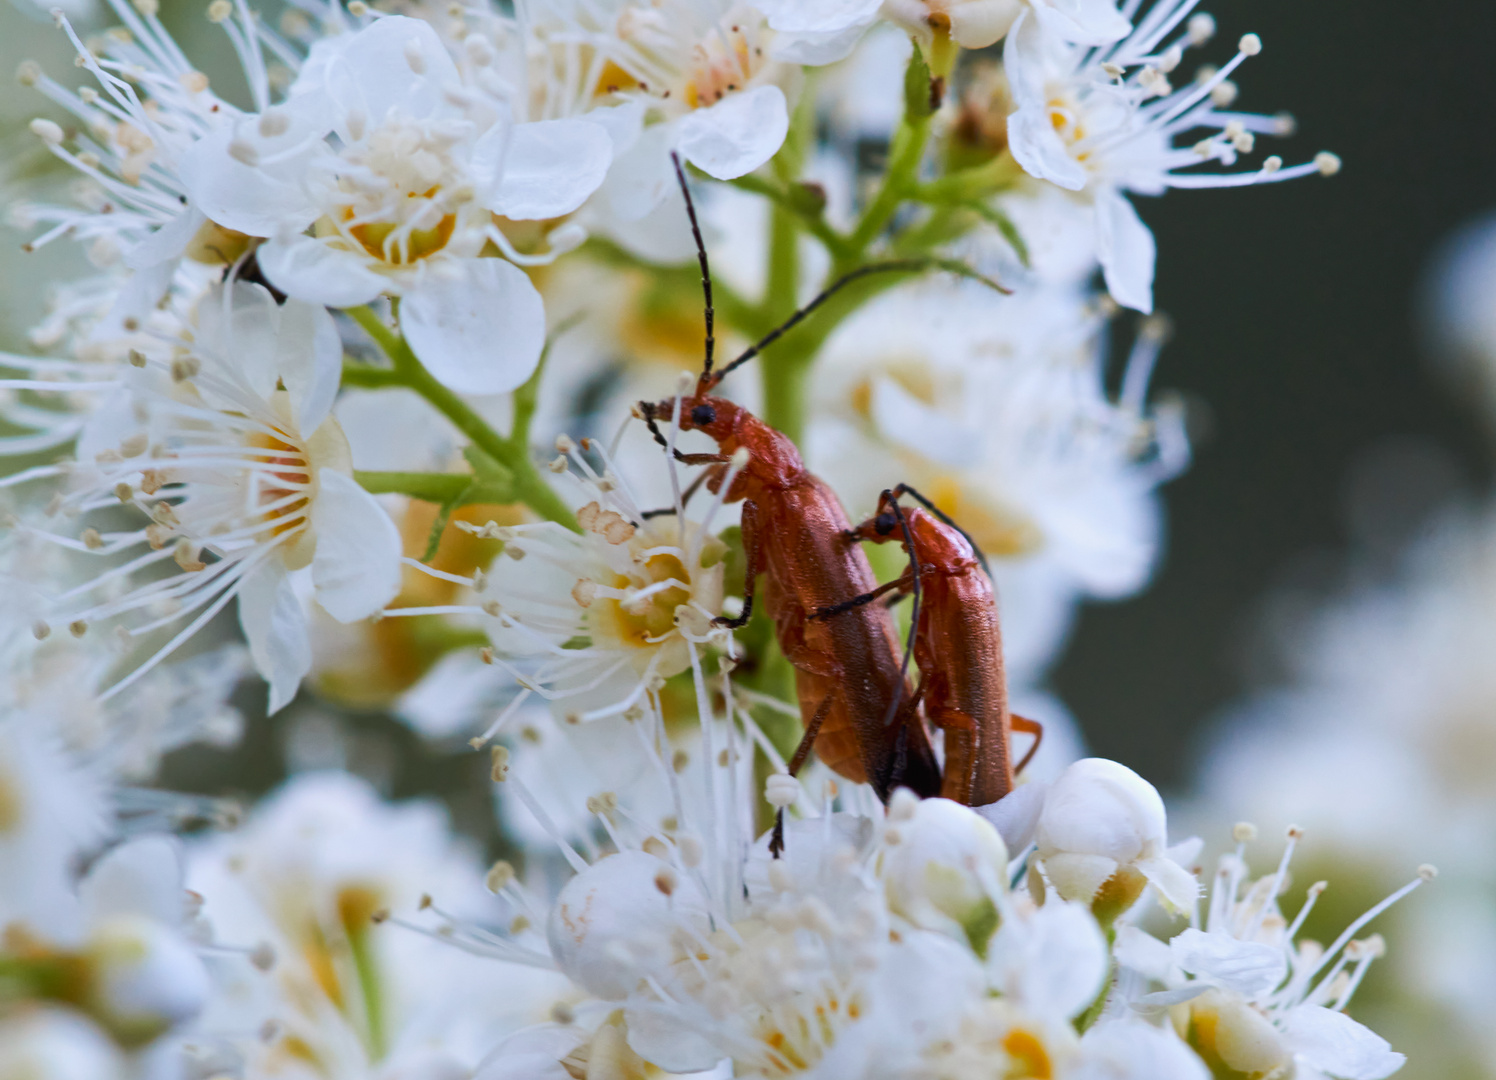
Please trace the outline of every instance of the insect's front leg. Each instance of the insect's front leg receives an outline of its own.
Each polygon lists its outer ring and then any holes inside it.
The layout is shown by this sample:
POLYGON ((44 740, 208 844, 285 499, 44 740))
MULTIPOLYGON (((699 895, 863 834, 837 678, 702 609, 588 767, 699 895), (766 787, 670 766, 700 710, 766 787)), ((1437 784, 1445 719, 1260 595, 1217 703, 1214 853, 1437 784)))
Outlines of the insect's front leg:
POLYGON ((752 617, 756 579, 762 570, 763 556, 763 543, 761 517, 757 504, 751 499, 744 499, 740 529, 744 546, 746 566, 744 586, 744 601, 742 611, 736 619, 720 616, 713 620, 715 625, 738 629, 746 625, 752 617))

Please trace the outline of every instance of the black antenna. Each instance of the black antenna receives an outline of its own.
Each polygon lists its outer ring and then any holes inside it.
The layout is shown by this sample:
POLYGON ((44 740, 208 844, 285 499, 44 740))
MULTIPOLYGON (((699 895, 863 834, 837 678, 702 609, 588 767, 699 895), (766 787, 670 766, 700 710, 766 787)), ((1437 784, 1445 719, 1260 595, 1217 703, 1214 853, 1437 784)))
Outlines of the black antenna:
POLYGON ((703 372, 704 378, 712 374, 714 358, 714 315, 712 287, 708 258, 693 201, 681 161, 677 153, 672 150, 670 157, 685 203, 701 269, 705 306, 704 314, 705 328, 705 346, 703 372))
POLYGON ((786 321, 740 355, 716 374, 713 384, 721 381, 728 374, 753 358, 803 320, 845 286, 863 277, 882 272, 907 272, 927 268, 932 264, 929 259, 910 259, 906 260, 893 260, 861 267, 842 276, 824 289, 803 307, 790 316, 786 321))

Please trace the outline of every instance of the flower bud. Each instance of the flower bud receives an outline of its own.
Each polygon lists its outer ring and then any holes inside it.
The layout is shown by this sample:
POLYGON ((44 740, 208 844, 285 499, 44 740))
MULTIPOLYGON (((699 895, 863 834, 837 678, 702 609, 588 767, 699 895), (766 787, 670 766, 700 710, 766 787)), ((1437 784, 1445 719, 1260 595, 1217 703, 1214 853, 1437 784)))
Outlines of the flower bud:
POLYGON ((1163 801, 1154 787, 1129 768, 1109 760, 1093 758, 1075 762, 1058 778, 1049 793, 1036 830, 1037 855, 1050 884, 1063 898, 1088 904, 1104 925, 1133 905, 1149 882, 1155 886, 1166 906, 1175 911, 1187 908, 1199 891, 1194 878, 1166 855, 1166 816, 1163 801))
POLYGON ((127 1074, 124 1056, 105 1034, 78 1013, 51 1008, 29 1008, 20 1010, 0 1021, 0 1077, 22 1077, 37 1080, 120 1080, 127 1074))
POLYGON ((917 802, 910 817, 898 825, 899 842, 884 847, 882 875, 890 909, 923 929, 938 930, 967 943, 981 956, 998 923, 998 911, 991 893, 1004 887, 1009 855, 996 829, 970 809, 947 799, 933 798, 917 802))
POLYGON ((562 889, 550 918, 547 935, 553 956, 563 972, 598 998, 621 1000, 636 988, 641 978, 665 967, 671 961, 678 930, 689 927, 702 934, 709 933, 705 901, 691 877, 675 875, 669 892, 661 888, 658 879, 665 873, 675 874, 669 863, 640 851, 627 851, 606 857, 577 875, 562 889))
POLYGON ((93 986, 90 1004, 117 1035, 126 1042, 145 1041, 196 1016, 204 1006, 210 989, 208 975, 201 961, 181 936, 157 920, 137 915, 120 915, 103 922, 93 933, 86 949, 93 968, 93 986))

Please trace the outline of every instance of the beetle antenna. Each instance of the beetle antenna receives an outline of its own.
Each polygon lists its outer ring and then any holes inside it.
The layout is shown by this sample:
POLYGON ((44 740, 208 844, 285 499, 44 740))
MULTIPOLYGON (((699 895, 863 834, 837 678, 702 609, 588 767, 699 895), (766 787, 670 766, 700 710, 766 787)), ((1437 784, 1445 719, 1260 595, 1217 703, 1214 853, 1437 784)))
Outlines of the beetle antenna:
POLYGON ((684 198, 701 271, 704 301, 705 342, 702 381, 707 381, 712 376, 715 350, 713 293, 707 253, 690 190, 681 161, 677 153, 672 151, 670 156, 678 182, 684 198))
POLYGON ((889 503, 900 526, 911 562, 913 604, 911 614, 911 621, 901 665, 901 672, 897 692, 883 720, 884 728, 893 720, 898 711, 914 648, 914 641, 917 633, 921 606, 921 583, 922 569, 909 525, 896 496, 886 492, 889 503))
POLYGON ((954 520, 940 509, 927 497, 907 484, 901 483, 894 490, 894 498, 906 494, 915 499, 926 509, 946 525, 954 529, 965 539, 972 549, 985 574, 991 579, 991 573, 986 559, 981 549, 970 535, 954 520))

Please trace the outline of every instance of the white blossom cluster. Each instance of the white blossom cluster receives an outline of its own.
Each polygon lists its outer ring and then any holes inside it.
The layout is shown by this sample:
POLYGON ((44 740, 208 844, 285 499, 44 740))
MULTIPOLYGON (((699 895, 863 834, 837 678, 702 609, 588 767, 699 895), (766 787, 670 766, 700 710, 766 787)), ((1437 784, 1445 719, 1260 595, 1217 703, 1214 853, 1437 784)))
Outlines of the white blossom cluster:
MULTIPOLYGON (((1275 871, 1253 878, 1240 840, 1202 895, 1197 840, 1170 845, 1159 792, 1124 765, 1087 757, 1044 681, 1081 599, 1126 597, 1146 585, 1162 544, 1157 488, 1188 464, 1182 408, 1149 392, 1167 324, 1151 315, 1155 244, 1130 197, 1335 173, 1336 157, 1240 164, 1292 120, 1236 110, 1234 72, 1263 45, 1247 33, 1218 67, 1183 68, 1216 30, 1190 0, 476 0, 293 0, 271 14, 234 0, 206 6, 238 67, 209 74, 181 46, 160 0, 111 0, 52 12, 77 56, 73 73, 21 65, 44 183, 15 179, 9 213, 28 250, 73 244, 86 261, 0 372, 0 1079, 161 1080, 761 1077, 1381 1079, 1404 1059, 1345 1011, 1383 942, 1361 928, 1434 873, 1427 867, 1323 946, 1300 933, 1322 885, 1287 914, 1294 829, 1275 871), (857 522, 901 482, 962 537, 1002 604, 999 687, 1045 730, 1041 751, 1005 796, 981 807, 874 786, 816 759, 798 773, 796 676, 856 684, 862 652, 807 659, 813 628, 780 617, 791 581, 761 549, 797 543, 742 500, 770 466, 797 471, 794 448, 857 522), (231 749, 262 696, 269 714, 321 707, 388 711, 436 747, 484 754, 509 857, 487 868, 433 803, 390 803, 348 770, 305 770, 251 807, 149 787, 163 755, 195 742, 231 749), (757 354, 707 405, 700 388, 757 354), (1116 364, 1107 347, 1121 326, 1134 343, 1116 364), (767 565, 754 620, 750 575, 767 565)), ((905 711, 943 753, 941 725, 920 711, 929 682, 965 673, 888 636, 889 664, 919 659, 905 711)), ((893 544, 870 553, 883 579, 904 571, 893 544)))

